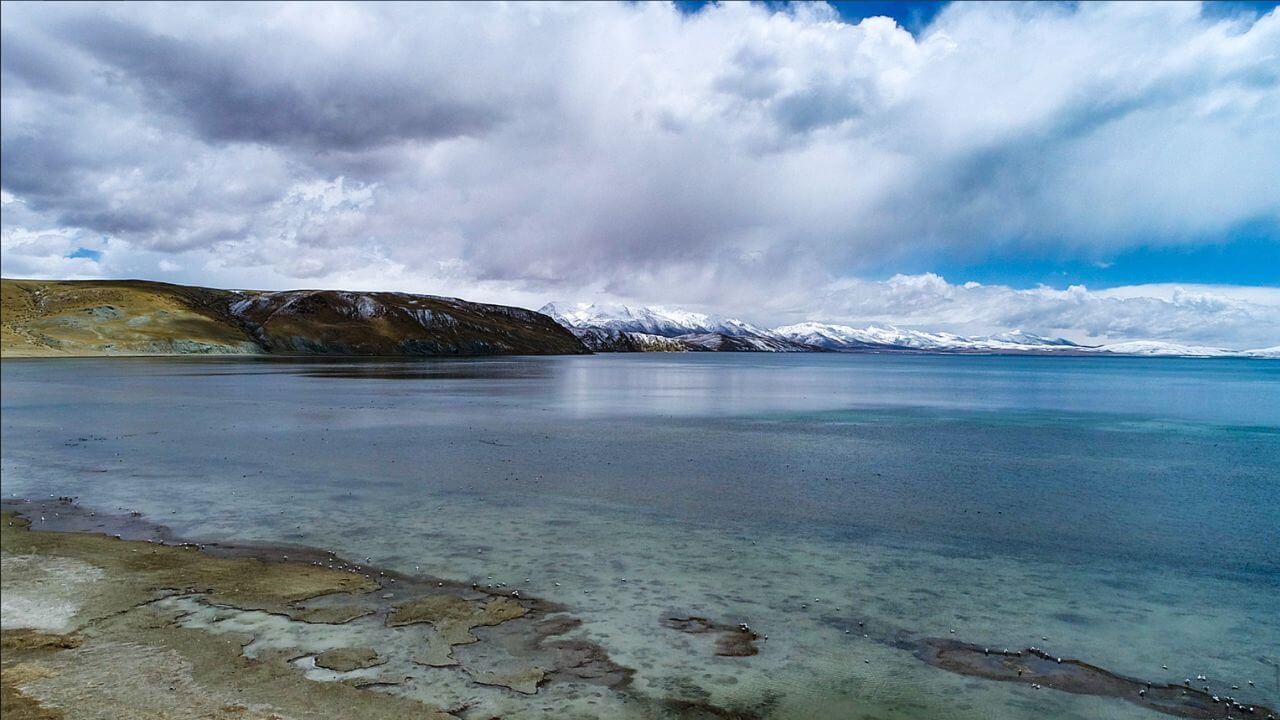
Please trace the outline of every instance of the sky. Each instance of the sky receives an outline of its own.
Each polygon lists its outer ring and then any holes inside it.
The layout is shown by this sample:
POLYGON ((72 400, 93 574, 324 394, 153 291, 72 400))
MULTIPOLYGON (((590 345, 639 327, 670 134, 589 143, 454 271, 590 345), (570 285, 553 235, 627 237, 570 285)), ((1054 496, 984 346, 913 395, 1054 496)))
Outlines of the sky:
POLYGON ((549 300, 663 304, 776 325, 808 320, 859 325, 874 323, 975 334, 1016 329, 1088 342, 1155 339, 1242 348, 1280 345, 1280 18, 1274 3, 682 3, 548 4, 0 4, 0 269, 5 277, 138 278, 237 288, 332 288, 426 292, 537 308, 549 300))

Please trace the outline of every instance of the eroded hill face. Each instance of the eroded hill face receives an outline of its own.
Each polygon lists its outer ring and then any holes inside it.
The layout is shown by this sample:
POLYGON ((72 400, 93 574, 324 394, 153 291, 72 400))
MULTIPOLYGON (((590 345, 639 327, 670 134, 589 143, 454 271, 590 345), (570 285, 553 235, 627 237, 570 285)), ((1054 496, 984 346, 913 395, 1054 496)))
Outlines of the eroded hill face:
POLYGON ((140 281, 37 281, 5 279, 0 324, 0 347, 5 357, 176 354, 403 355, 569 354, 587 352, 577 339, 546 316, 524 309, 421 295, 327 291, 231 291, 140 281))
POLYGON ((5 357, 176 354, 238 354, 262 352, 252 337, 218 311, 220 291, 144 282, 72 282, 7 280, 1 281, 3 302, 0 306, 0 349, 5 357))
POLYGON ((382 292, 362 293, 335 291, 286 291, 239 293, 228 303, 228 315, 244 325, 267 352, 290 354, 399 355, 570 354, 585 352, 579 341, 547 316, 521 308, 473 303, 450 298, 382 292))

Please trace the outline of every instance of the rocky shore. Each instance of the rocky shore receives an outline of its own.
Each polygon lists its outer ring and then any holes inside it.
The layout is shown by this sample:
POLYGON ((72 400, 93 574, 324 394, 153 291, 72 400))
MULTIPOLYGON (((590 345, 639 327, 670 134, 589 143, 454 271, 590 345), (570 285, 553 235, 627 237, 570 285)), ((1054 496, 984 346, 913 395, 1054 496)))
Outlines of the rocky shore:
POLYGON ((752 717, 753 713, 630 692, 633 671, 612 661, 606 649, 576 633, 582 622, 561 606, 507 588, 457 582, 429 575, 409 576, 302 547, 213 544, 186 541, 136 515, 113 515, 83 509, 69 497, 40 502, 5 500, 0 522, 3 556, 3 716, 8 719, 74 717, 115 718, 488 718, 494 714, 478 697, 432 702, 429 675, 439 673, 455 685, 496 688, 518 695, 539 695, 549 687, 569 685, 631 709, 640 717, 752 717))
MULTIPOLYGON (((460 582, 429 574, 407 575, 308 547, 192 542, 134 513, 102 513, 81 507, 70 497, 42 501, 4 500, 0 517, 3 661, 0 665, 4 717, 15 720, 70 717, 262 719, 305 718, 491 718, 524 708, 549 717, 570 707, 602 717, 751 719, 768 715, 766 707, 723 707, 685 697, 664 696, 634 685, 635 671, 612 660, 608 648, 581 632, 582 622, 570 609, 499 583, 460 582)), ((1077 659, 1058 657, 1042 648, 998 649, 952 639, 921 637, 900 628, 866 626, 858 621, 856 631, 875 642, 909 652, 928 665, 964 676, 1126 701, 1175 718, 1275 720, 1275 710, 1194 684, 1129 678, 1077 659)), ((767 648, 767 636, 744 623, 668 613, 655 619, 655 631, 708 636, 707 652, 741 663, 767 648)))

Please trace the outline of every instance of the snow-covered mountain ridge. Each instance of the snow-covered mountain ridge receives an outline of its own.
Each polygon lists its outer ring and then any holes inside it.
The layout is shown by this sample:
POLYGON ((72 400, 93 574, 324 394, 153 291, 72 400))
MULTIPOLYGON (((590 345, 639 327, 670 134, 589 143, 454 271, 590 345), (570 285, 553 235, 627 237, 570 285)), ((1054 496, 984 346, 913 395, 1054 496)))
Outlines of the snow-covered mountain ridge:
POLYGON ((573 332, 595 351, 671 350, 793 352, 800 351, 977 353, 1225 357, 1280 358, 1280 346, 1242 351, 1153 340, 1140 340, 1098 345, 1082 345, 1063 338, 1046 337, 1018 330, 982 336, 964 336, 946 332, 932 332, 877 324, 861 328, 817 322, 804 322, 768 329, 739 320, 663 306, 636 307, 624 305, 548 303, 539 310, 573 332))
POLYGON ((833 350, 906 349, 930 352, 965 353, 1103 354, 1139 356, 1280 358, 1280 346, 1246 351, 1152 340, 1143 340, 1085 346, 1062 338, 1048 338, 1020 331, 986 336, 967 337, 943 332, 927 332, 897 328, 872 326, 860 329, 847 326, 807 322, 773 329, 773 333, 792 340, 833 350))
POLYGON ((768 335, 766 330, 739 320, 723 318, 661 306, 635 307, 624 305, 613 305, 549 303, 538 310, 566 327, 589 328, 641 333, 671 337, 681 335, 715 333, 733 336, 742 335, 768 335))
POLYGON ((834 350, 893 348, 932 351, 1024 351, 1063 348, 1077 349, 1081 347, 1062 338, 1047 338, 1023 332, 1007 333, 991 336, 967 337, 945 332, 927 332, 887 326, 870 326, 863 328, 807 322, 775 328, 774 334, 794 341, 834 350))
POLYGON ((821 349, 795 342, 759 327, 736 319, 724 318, 662 306, 637 307, 618 305, 548 303, 538 310, 570 330, 590 349, 597 352, 664 351, 813 352, 821 349))

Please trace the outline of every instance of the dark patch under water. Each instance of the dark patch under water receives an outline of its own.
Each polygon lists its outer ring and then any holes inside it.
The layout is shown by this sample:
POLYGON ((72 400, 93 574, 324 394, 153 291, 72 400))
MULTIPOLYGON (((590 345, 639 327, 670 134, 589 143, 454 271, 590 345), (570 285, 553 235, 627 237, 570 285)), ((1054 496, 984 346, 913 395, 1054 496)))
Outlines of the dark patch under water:
POLYGON ((1183 684, 1158 684, 1122 676, 1083 661, 1058 657, 1036 648, 1017 651, 999 650, 949 639, 930 638, 920 642, 916 655, 929 664, 959 674, 999 681, 1016 682, 1078 694, 1117 698, 1175 717, 1209 720, 1228 718, 1263 718, 1275 720, 1275 712, 1271 709, 1193 687, 1189 680, 1183 684))

